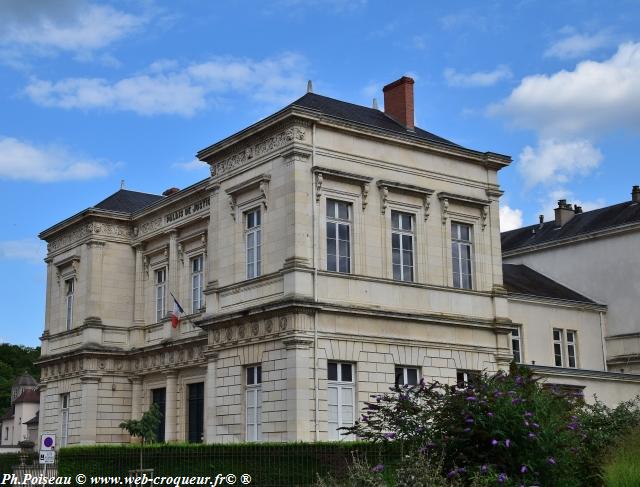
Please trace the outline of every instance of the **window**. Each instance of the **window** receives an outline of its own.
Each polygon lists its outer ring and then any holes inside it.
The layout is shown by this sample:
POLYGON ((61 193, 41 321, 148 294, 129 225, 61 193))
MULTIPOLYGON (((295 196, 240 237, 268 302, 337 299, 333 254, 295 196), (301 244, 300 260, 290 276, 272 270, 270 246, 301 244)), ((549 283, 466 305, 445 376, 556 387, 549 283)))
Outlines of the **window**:
POLYGON ((155 271, 155 288, 156 310, 156 322, 160 322, 165 316, 165 312, 166 306, 165 307, 166 295, 166 268, 162 268, 155 271))
POLYGON ((513 356, 513 360, 517 363, 523 363, 522 356, 522 351, 521 342, 520 329, 516 328, 511 331, 511 343, 513 356))
POLYGON ((561 329, 553 329, 553 342, 554 360, 555 366, 562 367, 563 365, 563 336, 562 338, 563 333, 561 329))
POLYGON ((457 288, 472 289, 472 256, 471 225, 464 224, 460 223, 452 222, 451 230, 452 238, 452 253, 453 275, 453 286, 457 288))
POLYGON ((567 351, 568 367, 573 368, 577 368, 576 359, 576 349, 575 332, 567 330, 566 335, 567 351))
POLYGON ((257 277, 261 275, 261 212, 259 208, 247 212, 245 215, 246 227, 246 250, 247 278, 249 279, 257 277))
POLYGON ((400 367, 395 367, 395 386, 410 385, 418 385, 418 368, 400 367))
POLYGON ((464 370, 458 369, 456 372, 456 382, 458 387, 465 387, 472 384, 476 383, 480 378, 480 372, 475 370, 464 370))
POLYGON ((553 342, 554 362, 555 366, 562 367, 577 368, 577 355, 576 332, 572 330, 553 329, 553 342))
POLYGON ((246 367, 246 441, 260 441, 262 430, 261 412, 262 400, 262 370, 261 366, 246 367))
POLYGON ((345 438, 338 429, 354 425, 354 405, 355 389, 353 379, 353 364, 349 363, 328 362, 328 382, 327 386, 328 392, 328 430, 330 440, 337 440, 345 438))
POLYGON ((74 278, 65 280, 65 293, 66 315, 66 329, 69 330, 72 328, 73 318, 74 289, 74 278))
POLYGON ((192 312, 195 313, 204 307, 204 296, 203 292, 204 286, 204 274, 203 269, 204 257, 202 254, 191 259, 191 285, 192 307, 192 312))
POLYGON ((392 231, 392 256, 393 276, 394 280, 409 281, 414 281, 414 244, 413 215, 395 211, 391 211, 392 231))
POLYGON ((68 443, 68 434, 69 412, 69 393, 65 393, 60 396, 61 405, 60 428, 61 433, 60 438, 60 446, 66 446, 68 443))
POLYGON ((345 202, 327 199, 326 204, 327 221, 326 225, 327 239, 327 270, 346 273, 351 273, 351 205, 345 202))

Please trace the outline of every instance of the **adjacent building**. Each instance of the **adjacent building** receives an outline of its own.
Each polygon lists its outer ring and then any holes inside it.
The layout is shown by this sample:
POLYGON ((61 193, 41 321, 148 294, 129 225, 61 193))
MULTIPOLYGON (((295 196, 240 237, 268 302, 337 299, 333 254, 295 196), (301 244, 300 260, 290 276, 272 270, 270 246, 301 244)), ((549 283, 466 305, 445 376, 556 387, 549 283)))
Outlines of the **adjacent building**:
POLYGON ((640 376, 607 373, 601 331, 607 302, 592 299, 523 265, 503 266, 499 220, 498 172, 512 161, 508 156, 466 148, 414 126, 413 79, 404 77, 384 87, 384 111, 309 93, 280 111, 197 153, 199 159, 211 165, 211 176, 187 188, 151 195, 122 189, 101 202, 49 228, 39 236, 48 242, 46 324, 42 338, 40 431, 59 432, 58 444, 127 442, 130 438, 117 426, 124 420, 138 417, 154 402, 165 416, 158 435, 164 441, 221 442, 254 441, 319 441, 339 438, 338 428, 352 424, 371 394, 387 391, 394 383, 411 384, 422 378, 450 383, 469 381, 475 374, 506 368, 512 359, 535 364, 536 371, 551 382, 582 388, 587 395, 614 384, 613 402, 637 393, 640 376), (555 340, 546 341, 546 332, 561 329, 563 364, 554 367, 555 340), (171 317, 177 301, 185 311, 175 328, 171 317))
POLYGON ((38 422, 38 412, 40 399, 38 389, 38 382, 29 374, 25 372, 17 377, 11 389, 11 400, 10 407, 0 419, 0 446, 5 447, 17 447, 19 442, 27 440, 37 442, 38 422))

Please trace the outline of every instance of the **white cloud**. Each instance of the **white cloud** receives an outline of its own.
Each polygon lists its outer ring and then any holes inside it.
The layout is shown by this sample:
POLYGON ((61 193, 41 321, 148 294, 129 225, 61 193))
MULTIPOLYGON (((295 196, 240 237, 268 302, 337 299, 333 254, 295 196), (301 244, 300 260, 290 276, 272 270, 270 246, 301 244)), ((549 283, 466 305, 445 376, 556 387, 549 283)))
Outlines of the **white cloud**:
POLYGON ((519 156, 518 167, 528 187, 540 184, 554 185, 566 183, 573 177, 577 175, 585 176, 599 165, 603 157, 600 151, 587 140, 560 141, 552 139, 541 139, 537 147, 525 146, 519 156))
POLYGON ((60 0, 53 2, 46 0, 3 0, 0 4, 0 23, 3 27, 0 31, 0 44, 18 46, 30 49, 56 49, 68 51, 88 51, 102 48, 126 36, 145 21, 142 18, 116 9, 108 5, 90 3, 83 0, 60 0))
POLYGON ((230 94, 243 94, 254 100, 271 104, 284 104, 301 95, 306 85, 305 71, 307 64, 305 57, 291 53, 286 53, 279 56, 260 60, 229 58, 217 58, 210 61, 180 67, 173 61, 162 60, 151 64, 148 74, 142 74, 112 82, 97 78, 68 78, 55 82, 33 79, 24 91, 35 103, 49 107, 92 109, 99 108, 134 112, 141 115, 174 114, 190 117, 212 103, 214 98, 230 94))
POLYGON ((570 35, 553 43, 544 53, 544 57, 553 57, 562 59, 579 58, 603 47, 610 45, 611 41, 611 37, 603 32, 600 32, 592 35, 578 34, 570 35))
POLYGON ((449 86, 468 87, 483 87, 492 86, 503 80, 509 79, 513 76, 511 70, 506 65, 501 65, 492 71, 480 71, 468 74, 459 73, 454 68, 447 68, 444 72, 444 76, 449 86))
POLYGON ((500 222, 500 229, 502 232, 511 230, 522 227, 523 221, 523 214, 522 210, 512 208, 507 205, 502 205, 501 203, 499 212, 500 222))
POLYGON ((6 137, 0 137, 0 179, 21 180, 40 182, 52 182, 66 180, 86 180, 105 176, 108 171, 103 162, 78 157, 59 147, 50 147, 40 148, 14 138, 6 137))
POLYGON ((206 171, 209 169, 209 165, 197 159, 194 159, 188 162, 183 162, 175 163, 171 166, 178 168, 188 171, 206 171))
POLYGON ((23 260, 36 263, 41 263, 46 254, 45 243, 33 238, 27 239, 0 241, 0 259, 13 260, 23 260))
POLYGON ((525 77, 504 101, 489 108, 489 113, 508 117, 519 127, 534 129, 544 137, 553 137, 598 134, 618 128, 640 130, 640 43, 627 43, 621 45, 612 57, 602 62, 586 61, 579 63, 573 71, 563 70, 551 75, 536 75, 525 77))

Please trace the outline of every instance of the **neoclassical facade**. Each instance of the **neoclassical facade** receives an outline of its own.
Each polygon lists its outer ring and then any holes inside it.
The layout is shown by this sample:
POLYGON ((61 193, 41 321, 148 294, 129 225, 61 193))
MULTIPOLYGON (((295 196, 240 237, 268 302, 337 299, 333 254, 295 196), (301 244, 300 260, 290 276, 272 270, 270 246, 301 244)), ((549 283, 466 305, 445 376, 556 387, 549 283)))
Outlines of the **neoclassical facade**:
POLYGON ((159 436, 166 441, 320 441, 338 438, 337 428, 353 423, 370 394, 387 391, 394 383, 411 384, 422 378, 453 383, 472 379, 475 374, 507 367, 512 359, 535 364, 536 372, 555 383, 584 388, 587 394, 612 387, 611 402, 639 392, 640 376, 606 373, 601 334, 607 308, 527 268, 505 268, 511 279, 503 279, 499 218, 498 171, 510 163, 510 157, 465 148, 413 126, 413 80, 405 77, 385 87, 385 112, 309 93, 275 114, 197 153, 199 159, 211 165, 211 176, 187 188, 166 190, 162 196, 121 190, 99 203, 49 228, 39 236, 48 242, 46 326, 42 337, 40 431, 59 432, 59 444, 128 442, 130 438, 117 426, 123 420, 139 417, 153 402, 165 413, 159 436), (568 366, 553 367, 554 343, 539 338, 542 329, 560 330, 575 343, 562 342, 568 366), (187 313, 175 329, 170 320, 175 297, 187 313))

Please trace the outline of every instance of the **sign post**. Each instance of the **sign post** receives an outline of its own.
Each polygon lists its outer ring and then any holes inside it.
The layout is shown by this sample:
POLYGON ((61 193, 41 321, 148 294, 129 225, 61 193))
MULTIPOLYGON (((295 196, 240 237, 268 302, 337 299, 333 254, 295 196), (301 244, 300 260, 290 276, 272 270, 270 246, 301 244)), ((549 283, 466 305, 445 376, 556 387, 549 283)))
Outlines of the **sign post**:
POLYGON ((55 464, 55 449, 56 441, 55 434, 46 433, 42 434, 40 439, 39 458, 39 463, 44 465, 44 474, 46 477, 47 465, 55 464))

